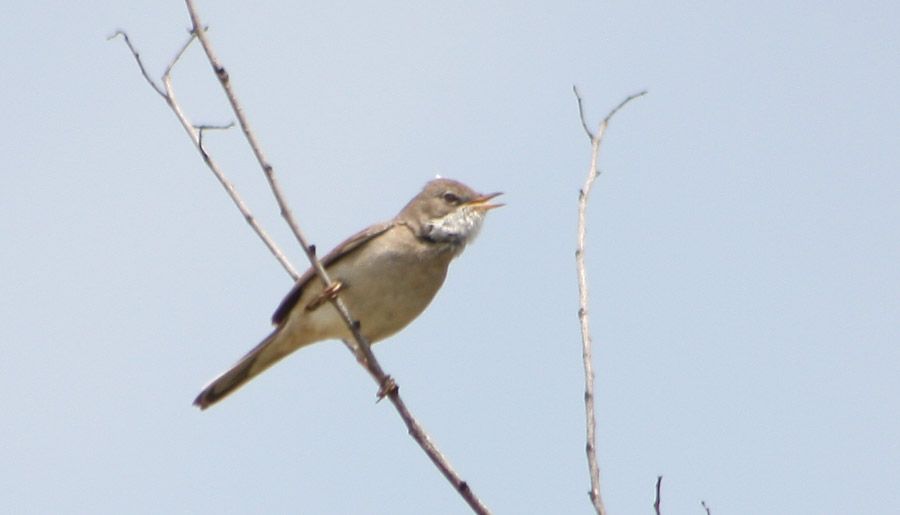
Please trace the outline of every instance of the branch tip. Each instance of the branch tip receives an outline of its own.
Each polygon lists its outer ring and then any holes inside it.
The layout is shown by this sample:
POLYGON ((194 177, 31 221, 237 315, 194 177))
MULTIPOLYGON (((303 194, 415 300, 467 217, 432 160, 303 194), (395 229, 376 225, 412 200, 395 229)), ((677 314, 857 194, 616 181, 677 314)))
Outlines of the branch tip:
POLYGON ((607 114, 602 123, 604 125, 608 124, 612 117, 620 110, 631 101, 643 96, 649 92, 647 90, 643 90, 639 92, 628 96, 607 114))
POLYGON ((583 100, 580 94, 576 85, 573 85, 573 92, 576 97, 579 115, 583 130, 584 130, 590 140, 593 141, 595 137, 594 133, 590 129, 587 123, 585 114, 584 109, 583 100))
POLYGON ((656 482, 655 489, 655 499, 653 504, 656 515, 660 515, 661 495, 660 496, 661 488, 661 484, 663 476, 659 475, 656 482))

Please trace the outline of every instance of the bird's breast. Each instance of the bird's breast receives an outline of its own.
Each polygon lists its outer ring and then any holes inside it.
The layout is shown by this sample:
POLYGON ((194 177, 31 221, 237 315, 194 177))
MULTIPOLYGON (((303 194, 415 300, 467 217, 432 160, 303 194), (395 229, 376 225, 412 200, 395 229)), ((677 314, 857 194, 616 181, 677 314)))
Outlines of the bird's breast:
POLYGON ((372 341, 383 339, 399 331, 417 317, 430 303, 444 282, 449 264, 454 254, 448 246, 424 242, 416 238, 404 227, 397 227, 371 242, 354 255, 340 261, 328 272, 344 285, 341 295, 351 313, 360 323, 363 334, 372 341))

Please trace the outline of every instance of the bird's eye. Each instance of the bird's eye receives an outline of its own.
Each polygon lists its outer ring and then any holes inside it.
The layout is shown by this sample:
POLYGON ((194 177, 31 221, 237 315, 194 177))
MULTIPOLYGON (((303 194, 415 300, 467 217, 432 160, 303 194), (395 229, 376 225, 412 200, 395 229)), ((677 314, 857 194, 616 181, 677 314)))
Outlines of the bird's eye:
POLYGON ((457 195, 449 191, 442 194, 442 197, 447 203, 455 205, 460 203, 460 199, 457 195))

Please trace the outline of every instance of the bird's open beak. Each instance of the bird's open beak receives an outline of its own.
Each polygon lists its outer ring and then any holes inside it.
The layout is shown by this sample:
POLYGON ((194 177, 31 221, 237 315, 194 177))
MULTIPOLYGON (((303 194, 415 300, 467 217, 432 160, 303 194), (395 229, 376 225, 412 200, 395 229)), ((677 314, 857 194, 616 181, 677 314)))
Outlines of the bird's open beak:
POLYGON ((485 212, 492 209, 504 206, 506 204, 500 203, 493 204, 487 203, 492 199, 502 194, 502 192, 496 192, 494 193, 482 195, 473 199, 466 203, 466 205, 470 206, 474 209, 480 211, 485 212))

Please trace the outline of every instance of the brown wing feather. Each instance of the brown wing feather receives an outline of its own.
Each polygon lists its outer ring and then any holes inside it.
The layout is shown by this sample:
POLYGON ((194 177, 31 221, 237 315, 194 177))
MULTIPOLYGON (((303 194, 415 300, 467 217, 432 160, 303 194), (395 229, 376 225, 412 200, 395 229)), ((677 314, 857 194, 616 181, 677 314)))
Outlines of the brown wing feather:
MULTIPOLYGON (((394 226, 396 222, 387 222, 371 226, 353 235, 338 245, 321 260, 324 267, 328 267, 362 246, 373 238, 385 232, 394 226)), ((286 319, 301 297, 304 289, 308 283, 316 277, 315 269, 310 268, 300 277, 291 290, 285 297, 275 311, 272 317, 273 324, 279 325, 286 319)))

